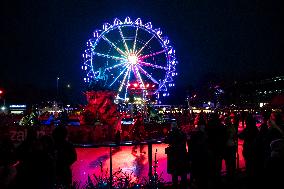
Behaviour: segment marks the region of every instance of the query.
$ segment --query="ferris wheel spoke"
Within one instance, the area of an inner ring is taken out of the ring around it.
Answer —
[[[117,80],[125,71],[126,70],[130,68],[126,67],[120,72],[120,73],[109,86],[111,87]]]
[[[141,62],[138,63],[141,65],[150,67],[157,68],[167,70],[169,69],[166,67],[161,66],[149,63],[141,61]]]
[[[145,87],[144,84],[144,83],[138,70],[138,67],[136,66],[134,66],[135,76],[137,77],[137,81],[138,79],[141,84],[142,84],[143,88]]]
[[[107,71],[111,70],[118,67],[126,65],[126,62],[122,62],[124,63],[117,64],[113,66],[112,66],[104,69]]]
[[[136,79],[137,81],[138,79],[138,77],[136,72],[132,66],[132,71]]]
[[[130,72],[130,67],[125,67],[128,69],[125,75],[124,76],[124,77],[118,90],[118,93],[121,92],[123,85],[125,85],[125,81],[127,76],[129,73],[127,72]]]
[[[155,36],[154,34],[145,44],[141,47],[137,53],[135,53],[138,57],[141,52],[148,44]]]
[[[135,53],[136,43],[138,33],[138,29],[139,27],[136,28],[136,29],[134,43],[133,44],[133,48],[132,52]]]
[[[116,60],[127,60],[123,57],[114,56],[110,55],[96,52],[93,52],[95,56],[96,55],[102,57],[104,57]]]
[[[129,55],[129,50],[125,40],[125,38],[122,32],[121,27],[118,27],[121,38],[122,38],[125,49]]]
[[[142,73],[148,78],[154,82],[154,83],[159,84],[157,80],[153,78],[150,74],[141,67],[138,65],[137,66],[138,68],[141,72]]]
[[[103,39],[107,42],[115,49],[122,55],[126,57],[127,57],[127,54],[120,49],[112,42],[105,36],[102,36]]]
[[[129,68],[128,75],[128,77],[126,85],[125,97],[123,98],[126,98],[128,90],[129,80],[130,82],[130,76],[131,72]]]
[[[161,50],[163,51],[160,51],[146,55],[140,56],[139,55],[139,59],[144,59],[150,57],[155,56],[162,53],[166,52],[166,50]]]

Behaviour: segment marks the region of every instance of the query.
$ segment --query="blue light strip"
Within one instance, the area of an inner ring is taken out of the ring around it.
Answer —
[[[144,45],[141,49],[140,47],[140,50],[136,53],[134,53],[138,56],[139,56],[141,52],[147,45],[155,36],[154,34]]]
[[[169,69],[166,67],[161,66],[152,64],[150,63],[140,61],[139,64],[146,66],[153,67],[153,68],[157,68],[167,70]]]
[[[122,32],[121,27],[118,26],[119,31],[121,38],[122,38],[125,49],[129,55],[129,50],[127,44],[126,44],[124,36]]]
[[[122,55],[126,57],[127,57],[127,54],[117,47],[116,46],[116,45],[104,36],[101,37],[106,41],[115,49]]]
[[[126,100],[128,88],[130,77],[131,72],[129,70],[127,83],[126,85],[125,98]]]
[[[125,60],[125,58],[123,57],[119,57],[105,54],[96,52],[93,52],[94,54],[102,57],[110,58],[116,60]]]
[[[147,72],[141,67],[138,65],[137,64],[138,69],[147,77],[154,82],[154,83],[159,84],[156,80],[157,79],[155,79]]]
[[[118,64],[104,69],[107,71],[109,71],[115,68],[126,65],[126,63],[125,62]]]
[[[118,90],[118,93],[120,93],[125,82],[126,78],[128,74],[129,71],[130,73],[130,67],[125,67],[128,69],[125,75],[124,76],[123,81],[122,81],[120,86]]]
[[[135,38],[133,46],[133,48],[132,52],[135,53],[136,43],[138,32],[138,28],[140,27],[137,27],[136,30],[135,34]]]
[[[155,56],[162,53],[166,52],[166,50],[163,50],[158,52],[152,53],[147,55],[139,56],[139,59],[142,59],[150,57]]]
[[[116,81],[123,73],[123,71],[124,73],[127,68],[128,70],[128,67],[125,67],[115,79],[109,86],[111,87]]]
[[[137,66],[134,66],[134,70],[136,74],[138,77],[138,79],[142,85],[143,88],[145,88],[144,83],[138,70]]]

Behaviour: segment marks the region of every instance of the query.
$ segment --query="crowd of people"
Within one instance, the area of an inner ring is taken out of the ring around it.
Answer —
[[[165,143],[169,144],[166,149],[167,159],[167,172],[172,175],[173,188],[214,188],[219,187],[225,174],[226,183],[230,185],[234,184],[238,175],[237,160],[239,139],[243,141],[242,152],[245,162],[245,172],[248,187],[262,187],[277,188],[281,183],[281,176],[284,170],[284,125],[283,112],[273,112],[267,111],[262,114],[262,122],[260,126],[257,126],[254,114],[249,113],[244,116],[240,113],[213,113],[207,114],[202,112],[197,114],[192,114],[188,117],[190,130],[181,126],[180,122],[173,122],[171,128],[165,139]],[[74,146],[67,139],[67,127],[60,125],[53,130],[52,135],[38,136],[34,127],[29,127],[27,137],[20,145],[16,146],[9,140],[9,136],[4,132],[1,133],[0,149],[0,181],[1,186],[12,188],[52,188],[54,185],[71,187],[72,181],[72,172],[70,168],[77,158],[76,152]],[[133,135],[132,139],[138,144],[133,147],[133,152],[138,153],[144,153],[143,146],[138,146],[139,143],[145,140],[147,134],[144,127],[142,116],[133,127]],[[119,145],[121,140],[120,132],[115,135],[114,141]],[[222,172],[222,161],[225,161],[226,169],[225,173]],[[15,167],[16,175],[10,168]],[[14,180],[7,179],[12,178],[11,174],[14,174]]]
[[[7,137],[0,142],[0,159],[1,171],[0,184],[1,188],[13,189],[24,188],[42,189],[61,188],[71,188],[72,182],[72,176],[71,165],[77,160],[77,156],[74,145],[68,141],[67,136],[68,132],[65,126],[58,126],[53,131],[51,137],[50,135],[38,136],[35,128],[31,127],[28,130],[27,136],[25,140],[17,146],[14,146],[11,141]]]
[[[186,188],[186,185],[190,185],[190,188],[215,188],[219,187],[225,178],[226,184],[233,186],[237,178],[237,171],[238,139],[243,140],[242,152],[245,162],[245,173],[246,183],[248,187],[269,188],[276,188],[282,185],[281,176],[284,172],[284,130],[283,113],[278,112],[265,112],[263,115],[263,123],[257,128],[255,117],[250,113],[245,116],[245,127],[239,128],[239,116],[234,113],[225,115],[216,113],[206,114],[201,112],[195,116],[194,123],[194,129],[187,133],[175,124],[172,125],[172,128],[165,140],[169,145],[166,151],[168,158],[168,162],[167,169],[168,173],[172,175],[172,181],[175,188]],[[222,172],[222,161],[225,161],[226,169],[225,173]],[[190,174],[190,181],[187,183],[187,175]],[[178,183],[178,176],[182,177],[180,183]]]

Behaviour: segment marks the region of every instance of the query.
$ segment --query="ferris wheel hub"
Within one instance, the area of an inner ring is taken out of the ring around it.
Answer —
[[[133,65],[137,64],[138,60],[138,57],[134,54],[132,54],[128,56],[128,62]]]

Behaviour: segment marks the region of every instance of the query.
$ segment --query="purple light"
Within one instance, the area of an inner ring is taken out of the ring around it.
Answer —
[[[123,21],[117,18],[114,19],[113,24],[105,23],[103,25],[103,30],[95,30],[93,33],[93,38],[87,41],[87,48],[82,56],[84,60],[82,68],[86,73],[87,77],[83,79],[86,82],[93,80],[103,79],[105,84],[117,91],[117,98],[120,92],[124,92],[124,98],[127,98],[128,94],[128,86],[134,82],[142,88],[144,89],[150,86],[153,88],[157,85],[154,93],[158,95],[163,91],[168,91],[166,88],[174,86],[172,77],[177,75],[175,68],[177,62],[175,56],[175,50],[169,45],[170,41],[166,36],[162,36],[162,32],[160,28],[154,29],[150,21],[144,24],[139,17],[135,21],[130,19],[130,17],[126,17]],[[163,96],[168,96],[170,93],[163,93]],[[120,35],[118,36],[113,34],[115,33]],[[159,46],[153,44],[160,44],[160,48]]]

